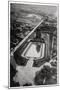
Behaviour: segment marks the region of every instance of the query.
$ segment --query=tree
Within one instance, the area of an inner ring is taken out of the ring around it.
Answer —
[[[47,85],[45,84],[49,85],[47,84],[52,84],[52,82],[49,82],[52,78],[53,75],[57,74],[56,71],[56,69],[54,68],[50,68],[49,66],[45,66],[41,69],[42,70],[37,72],[34,80],[36,85]],[[55,82],[53,83],[56,83],[56,79]]]

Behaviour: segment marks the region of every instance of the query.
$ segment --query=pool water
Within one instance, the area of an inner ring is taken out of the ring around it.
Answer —
[[[32,57],[39,58],[43,58],[44,57],[45,45],[44,43],[40,43],[30,42],[23,52],[22,55],[24,57],[28,57],[26,58]]]

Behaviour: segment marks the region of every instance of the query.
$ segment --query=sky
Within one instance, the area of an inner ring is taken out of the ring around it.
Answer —
[[[57,13],[57,6],[45,5],[39,5],[27,4],[15,4],[16,9],[19,9],[17,10],[22,9],[28,11],[32,11],[32,10],[36,12],[43,12],[47,14],[52,14],[52,15]]]

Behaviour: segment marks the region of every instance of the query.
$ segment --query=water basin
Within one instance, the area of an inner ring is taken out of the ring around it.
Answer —
[[[22,54],[23,57],[30,58],[34,58],[32,57],[37,58],[43,58],[44,57],[45,49],[45,43],[35,42],[30,42],[25,49]]]

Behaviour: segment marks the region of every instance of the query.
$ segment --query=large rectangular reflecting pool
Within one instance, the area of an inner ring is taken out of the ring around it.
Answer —
[[[23,52],[22,55],[24,57],[28,57],[26,58],[32,57],[39,58],[43,58],[44,57],[45,47],[45,43],[35,42],[30,42]]]

